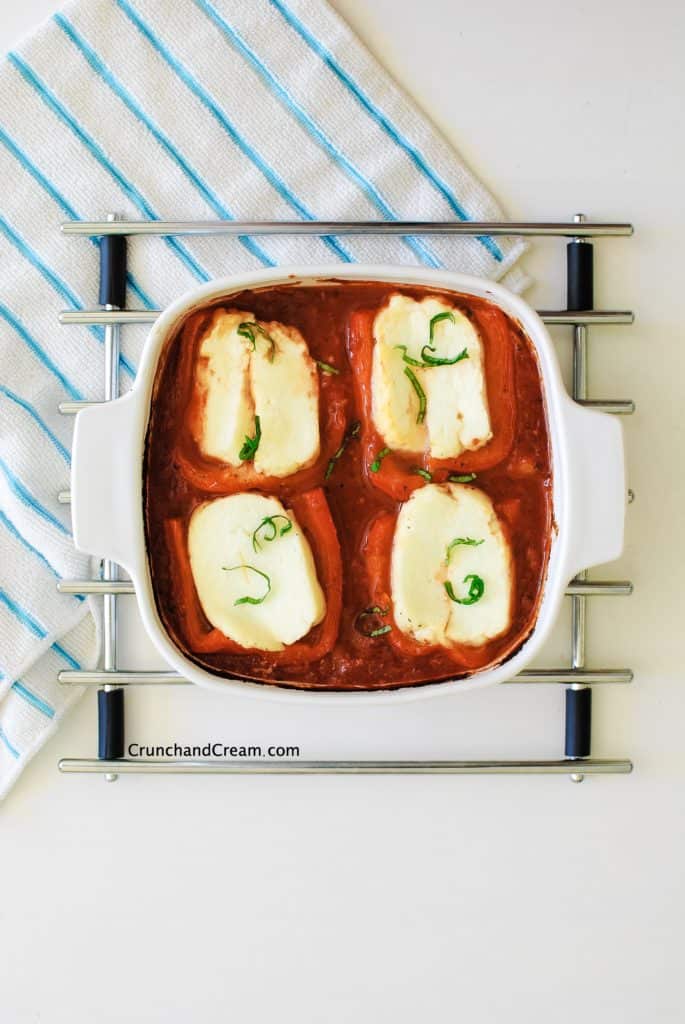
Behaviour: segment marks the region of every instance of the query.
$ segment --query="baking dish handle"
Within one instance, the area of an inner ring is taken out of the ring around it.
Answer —
[[[570,579],[583,569],[619,558],[623,547],[625,512],[627,497],[625,479],[623,435],[622,427],[614,416],[584,408],[568,398],[564,403],[569,452],[568,522],[570,529],[566,575]]]
[[[139,432],[135,392],[131,392],[122,398],[85,409],[77,414],[74,434],[71,481],[72,515],[75,547],[89,554],[110,559],[131,572],[135,571],[136,555],[141,545],[141,472],[138,440]]]

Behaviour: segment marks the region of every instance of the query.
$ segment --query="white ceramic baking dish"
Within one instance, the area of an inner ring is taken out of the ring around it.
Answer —
[[[515,676],[534,658],[551,630],[568,582],[582,569],[617,558],[622,550],[626,493],[621,427],[614,417],[579,407],[566,393],[550,337],[538,315],[521,299],[495,283],[459,274],[429,269],[376,266],[337,266],[333,267],[262,270],[213,282],[187,293],[163,312],[149,333],[133,390],[119,400],[81,411],[76,418],[72,475],[72,509],[75,543],[79,550],[117,562],[131,575],[143,623],[153,643],[170,666],[192,682],[229,693],[288,701],[357,703],[361,704],[399,702],[489,685]],[[158,360],[164,344],[180,320],[200,306],[250,288],[288,283],[309,284],[330,280],[374,281],[448,289],[491,300],[519,322],[537,351],[542,378],[552,452],[554,529],[548,570],[536,624],[521,648],[504,663],[460,679],[384,691],[308,691],[214,675],[186,658],[169,637],[157,614],[145,545],[143,511],[143,456],[152,390]]]

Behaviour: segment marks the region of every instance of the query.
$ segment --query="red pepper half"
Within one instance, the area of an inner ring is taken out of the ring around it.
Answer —
[[[490,652],[496,649],[497,640],[478,646],[454,643],[449,647],[435,644],[421,643],[399,629],[394,616],[390,581],[392,548],[397,516],[391,513],[383,513],[372,522],[367,534],[364,547],[371,600],[371,604],[389,610],[382,621],[391,623],[392,628],[386,636],[389,643],[405,657],[414,658],[439,652],[448,656],[461,670],[470,671],[483,666],[489,660]]]
[[[343,577],[341,553],[336,531],[323,490],[319,488],[293,497],[288,504],[312,547],[318,578],[326,598],[326,611],[323,621],[312,629],[307,637],[279,652],[261,652],[256,649],[241,646],[209,623],[202,610],[193,579],[187,545],[187,523],[179,519],[169,519],[165,525],[167,542],[171,563],[178,579],[178,600],[180,604],[185,646],[193,653],[268,654],[270,661],[289,664],[302,664],[321,658],[333,648],[338,635],[342,605],[342,585]]]
[[[423,486],[425,480],[417,470],[430,473],[435,482],[444,482],[450,474],[466,474],[491,468],[506,458],[513,444],[516,423],[513,348],[511,334],[505,314],[495,306],[486,306],[474,310],[473,316],[483,344],[485,374],[493,438],[483,447],[474,451],[466,451],[452,459],[434,459],[424,454],[414,455],[393,451],[381,459],[375,472],[370,467],[378,462],[379,453],[388,446],[374,425],[372,414],[372,390],[373,324],[377,310],[358,310],[350,316],[348,343],[350,361],[354,371],[355,392],[362,423],[361,441],[364,451],[365,472],[372,483],[397,501],[405,501],[417,487]]]
[[[185,410],[176,448],[176,461],[185,478],[198,489],[211,494],[224,495],[252,490],[278,490],[289,493],[306,491],[322,484],[328,463],[341,444],[347,424],[347,404],[344,382],[339,375],[319,374],[319,423],[321,443],[320,453],[313,463],[285,477],[268,476],[257,472],[252,462],[246,461],[235,467],[201,452],[196,439],[200,432],[199,424],[203,411],[203,398],[195,384],[195,367],[201,342],[211,317],[200,317],[193,323],[179,360],[177,379],[185,391]]]

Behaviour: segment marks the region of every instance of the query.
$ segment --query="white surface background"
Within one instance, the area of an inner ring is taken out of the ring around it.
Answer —
[[[685,839],[682,622],[683,394],[685,359],[682,331],[683,9],[677,0],[583,0],[558,12],[547,0],[486,0],[470,5],[441,0],[337,0],[335,6],[459,148],[517,219],[567,219],[578,210],[598,219],[633,219],[636,238],[598,243],[597,306],[636,309],[636,326],[598,329],[592,334],[593,397],[634,397],[639,413],[626,423],[630,484],[635,490],[624,559],[597,574],[635,580],[634,598],[596,601],[591,606],[589,664],[636,669],[634,686],[596,691],[595,754],[634,757],[635,774],[570,784],[565,778],[210,778],[130,777],[108,786],[99,777],[59,776],[57,758],[95,754],[95,694],[89,694],[23,777],[0,810],[0,1019],[8,1024],[142,1021],[339,1022],[468,1020],[472,1022],[673,1022],[685,1019],[682,983]],[[131,693],[127,705],[130,740],[300,742],[303,756],[560,756],[563,694],[559,688],[500,688],[494,691],[426,702],[388,711],[310,713],[186,690]],[[563,306],[563,245],[538,242],[527,264],[540,282],[529,296],[538,306]],[[51,0],[4,0],[0,17],[0,47],[7,48],[58,6]],[[550,664],[564,657],[568,624],[563,622],[546,659]],[[131,668],[146,651],[140,641],[125,652]],[[567,335],[559,331],[560,351],[568,353]]]

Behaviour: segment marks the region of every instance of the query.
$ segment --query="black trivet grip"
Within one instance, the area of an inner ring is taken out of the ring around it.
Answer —
[[[570,758],[580,758],[589,757],[591,750],[592,700],[592,690],[588,687],[580,689],[567,689],[565,695],[565,757]]]
[[[98,691],[98,759],[109,760],[123,758],[124,754],[124,692],[121,687],[107,691],[103,689]]]
[[[100,305],[121,308],[125,306],[127,262],[126,240],[125,236],[117,235],[105,235],[100,240],[100,278],[99,301]]]
[[[584,240],[573,240],[567,244],[567,311],[585,311],[594,309],[593,278],[593,244]]]

